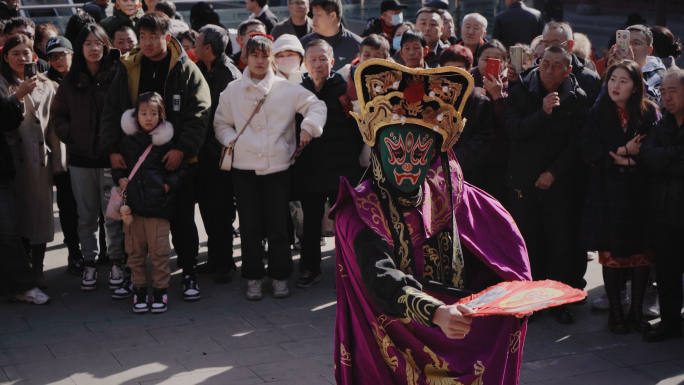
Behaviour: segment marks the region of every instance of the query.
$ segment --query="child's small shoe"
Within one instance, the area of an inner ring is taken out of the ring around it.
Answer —
[[[133,295],[133,311],[136,313],[145,313],[149,311],[149,307],[147,301],[147,287],[135,287]]]
[[[166,289],[153,289],[153,302],[151,305],[151,313],[161,313],[166,312],[168,307],[167,302],[168,304],[168,298]]]

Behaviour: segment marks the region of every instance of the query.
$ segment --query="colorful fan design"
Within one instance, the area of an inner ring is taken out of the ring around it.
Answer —
[[[470,316],[507,315],[513,315],[520,318],[530,315],[536,311],[582,300],[588,296],[585,291],[573,288],[560,282],[549,280],[542,281],[523,281],[503,282],[493,286],[479,293],[461,299],[457,303],[466,305],[476,311]]]

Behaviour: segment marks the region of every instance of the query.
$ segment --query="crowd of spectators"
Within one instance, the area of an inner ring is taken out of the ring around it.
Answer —
[[[452,66],[471,74],[475,83],[462,111],[467,124],[453,149],[466,181],[492,195],[509,211],[525,239],[534,280],[553,279],[584,290],[588,253],[598,251],[606,293],[592,302],[594,308],[608,310],[609,331],[623,335],[634,329],[651,342],[681,336],[684,259],[680,235],[684,227],[684,72],[673,64],[683,51],[679,39],[664,27],[628,22],[630,41],[625,50],[613,43],[599,59],[587,36],[573,31],[570,23],[543,20],[541,13],[517,0],[506,0],[506,9],[490,20],[475,12],[455,21],[442,0],[431,0],[414,15],[405,15],[407,6],[396,0],[381,1],[380,16],[369,20],[360,37],[345,27],[342,4],[336,0],[287,0],[290,17],[280,22],[264,0],[246,0],[251,16],[237,27],[236,48],[217,14],[207,2],[194,4],[187,25],[170,0],[115,0],[112,13],[107,0],[93,0],[69,20],[63,35],[54,24],[39,25],[18,15],[18,1],[0,1],[0,98],[3,120],[0,141],[0,288],[14,299],[41,304],[49,302],[43,268],[47,244],[53,241],[53,185],[68,256],[68,271],[81,277],[80,289],[91,292],[99,287],[98,263],[107,265],[107,284],[115,300],[133,297],[135,313],[167,311],[171,244],[176,251],[185,301],[201,299],[198,274],[211,274],[218,285],[232,282],[238,269],[233,258],[233,237],[241,236],[241,277],[248,281],[247,299],[262,300],[265,278],[271,278],[274,298],[290,296],[288,281],[295,272],[291,249],[301,249],[296,288],[309,287],[321,280],[321,251],[326,213],[337,200],[340,176],[356,184],[363,176],[369,152],[350,113],[359,110],[354,74],[357,65],[371,59],[383,59],[418,69]],[[208,261],[198,265],[199,236],[194,213],[197,202],[208,238]],[[575,319],[567,305],[552,309],[556,322],[571,324]],[[152,294],[147,296],[147,255],[152,262]],[[522,53],[522,66],[513,62],[510,52],[515,45]],[[125,205],[109,211],[121,190]],[[227,153],[233,164],[230,171],[220,165]],[[662,318],[656,329],[645,320],[649,316]],[[494,25],[491,39],[487,39],[488,24]],[[631,304],[626,317],[622,305]],[[232,226],[239,215],[240,229]]]

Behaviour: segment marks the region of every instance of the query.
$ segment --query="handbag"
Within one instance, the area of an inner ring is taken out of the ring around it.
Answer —
[[[230,171],[232,167],[233,160],[234,154],[234,148],[237,141],[242,134],[250,123],[253,118],[260,109],[265,100],[265,96],[263,99],[259,100],[253,112],[249,118],[240,132],[239,132],[234,140],[230,142],[229,146],[225,146],[222,150],[221,157],[219,164],[220,170]]]
[[[125,205],[125,193],[119,186],[114,186],[110,192],[110,197],[105,214],[107,218],[118,221],[122,221],[121,207]],[[153,144],[151,143],[145,150],[134,167],[127,179],[130,181],[138,170],[152,149]]]

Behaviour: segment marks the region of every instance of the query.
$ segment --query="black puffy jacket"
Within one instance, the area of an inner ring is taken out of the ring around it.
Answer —
[[[121,140],[119,148],[127,166],[127,170],[119,169],[112,169],[112,175],[116,184],[122,178],[127,178],[150,143],[154,144],[147,157],[128,184],[126,192],[126,202],[131,208],[133,214],[148,218],[158,218],[171,219],[173,215],[173,192],[179,183],[192,183],[183,179],[188,173],[188,165],[184,161],[176,171],[170,172],[165,169],[165,164],[162,159],[170,149],[175,149],[172,140],[174,132],[171,123],[165,122],[151,135],[141,132],[133,117],[133,108],[123,113],[121,124],[125,134]],[[169,192],[165,192],[165,184],[170,186]]]

